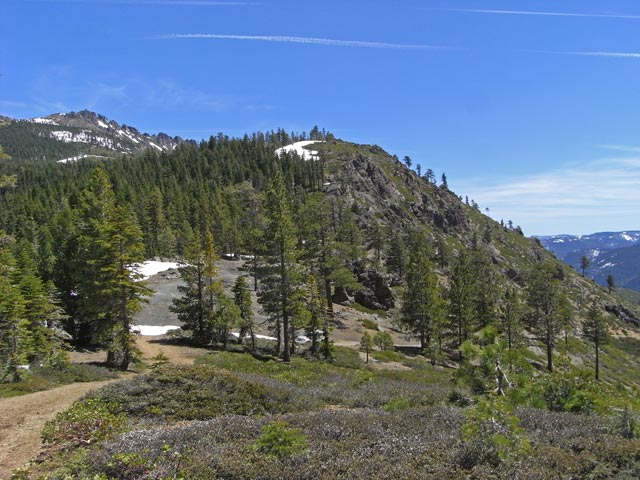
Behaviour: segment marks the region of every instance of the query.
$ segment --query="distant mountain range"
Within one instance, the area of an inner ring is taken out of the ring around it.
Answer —
[[[87,110],[78,112],[62,113],[42,117],[20,120],[0,116],[0,144],[14,160],[53,160],[63,163],[71,162],[90,157],[107,157],[115,155],[132,154],[149,149],[159,152],[170,152],[186,140],[161,133],[152,135],[140,132],[135,128],[120,124],[101,115]]]
[[[626,288],[640,291],[640,231],[626,231],[624,232],[604,232],[581,236],[567,235],[562,235],[538,237],[544,246],[555,254],[561,260],[579,270],[580,266],[580,259],[584,256],[588,257],[591,262],[586,274],[599,283],[605,286],[608,275],[613,275],[617,287]]]

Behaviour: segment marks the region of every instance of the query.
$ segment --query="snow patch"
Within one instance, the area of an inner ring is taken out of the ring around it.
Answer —
[[[100,120],[97,120],[98,125],[103,128],[108,129],[109,127],[110,126]]]
[[[318,151],[308,150],[303,147],[320,142],[315,140],[308,141],[302,141],[298,142],[279,148],[275,150],[276,155],[280,156],[284,153],[290,153],[294,152],[301,158],[305,160],[319,160]]]
[[[142,336],[154,336],[163,335],[167,333],[172,330],[180,329],[180,326],[170,325],[164,326],[142,325],[134,325],[130,328],[132,332],[137,333]]]
[[[87,158],[109,158],[104,156],[96,155],[85,154],[81,154],[79,155],[74,157],[70,157],[65,159],[58,160],[57,163],[63,163],[61,164],[71,163]]]
[[[70,157],[65,159],[58,160],[57,163],[63,163],[61,164],[72,163],[86,158],[90,156],[87,154],[81,154],[79,155],[74,157]]]
[[[562,239],[558,238],[560,239],[556,239],[552,242],[555,243],[564,243],[565,241],[566,240]]]
[[[615,264],[610,262],[608,262],[606,263],[599,268],[606,268],[615,266]]]
[[[629,241],[635,241],[635,239],[627,234],[625,233],[624,233],[621,235],[624,240]]]
[[[59,124],[50,119],[37,117],[39,118],[34,118],[30,120],[30,122],[38,124],[42,124],[58,126]]]
[[[113,139],[105,137],[97,136],[91,132],[86,130],[82,130],[78,133],[74,133],[64,130],[58,130],[50,132],[50,137],[65,143],[85,143],[99,146],[114,150],[118,149],[123,150],[121,143],[116,143]]]
[[[142,275],[145,280],[154,275],[171,269],[177,269],[179,265],[175,262],[150,261],[146,261],[145,263],[139,264],[134,265],[134,270],[138,273]]]
[[[123,136],[127,138],[137,144],[141,142],[137,139],[137,138],[127,131],[123,130],[118,130],[117,133],[121,136]]]
[[[157,149],[162,152],[164,150],[161,147],[150,141],[149,140],[149,144],[153,147]]]

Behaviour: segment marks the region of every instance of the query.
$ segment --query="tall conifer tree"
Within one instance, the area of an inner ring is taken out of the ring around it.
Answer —
[[[408,269],[406,275],[406,287],[403,298],[401,325],[406,331],[419,338],[421,349],[424,350],[430,347],[432,336],[437,330],[443,314],[443,304],[440,289],[434,267],[430,259],[431,254],[426,237],[421,233],[414,236],[409,255]]]
[[[265,310],[275,323],[276,333],[279,340],[278,348],[284,347],[282,351],[282,357],[285,362],[290,362],[291,335],[290,324],[293,309],[290,301],[299,287],[300,279],[300,272],[297,264],[299,253],[297,246],[297,235],[291,212],[290,204],[282,173],[279,169],[266,195],[265,208],[265,216],[267,220],[267,228],[265,235],[266,258],[268,274],[263,283],[260,297]]]

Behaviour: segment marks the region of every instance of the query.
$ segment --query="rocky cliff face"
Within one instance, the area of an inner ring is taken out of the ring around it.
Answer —
[[[394,225],[405,228],[424,226],[432,226],[444,233],[453,234],[464,234],[472,231],[469,219],[458,197],[445,187],[439,187],[418,176],[377,146],[359,146],[351,144],[341,144],[337,148],[330,143],[316,147],[330,159],[329,164],[329,181],[325,188],[327,193],[344,198],[355,206],[361,226],[370,225],[375,219],[386,225]]]

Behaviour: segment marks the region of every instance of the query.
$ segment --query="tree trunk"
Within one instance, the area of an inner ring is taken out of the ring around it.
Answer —
[[[282,286],[281,297],[282,318],[284,338],[283,361],[288,363],[290,360],[290,340],[288,306],[288,291],[287,278],[285,254],[284,250],[284,246],[282,243],[280,250],[280,270]]]
[[[333,312],[328,311],[325,320],[323,327],[323,352],[325,359],[331,359],[331,354],[329,336],[329,319],[333,317]]]
[[[595,377],[596,381],[599,381],[599,335],[596,329],[595,342]]]
[[[547,368],[549,372],[553,372],[552,353],[552,348],[551,328],[550,321],[547,317],[546,324],[546,340],[547,362]]]

